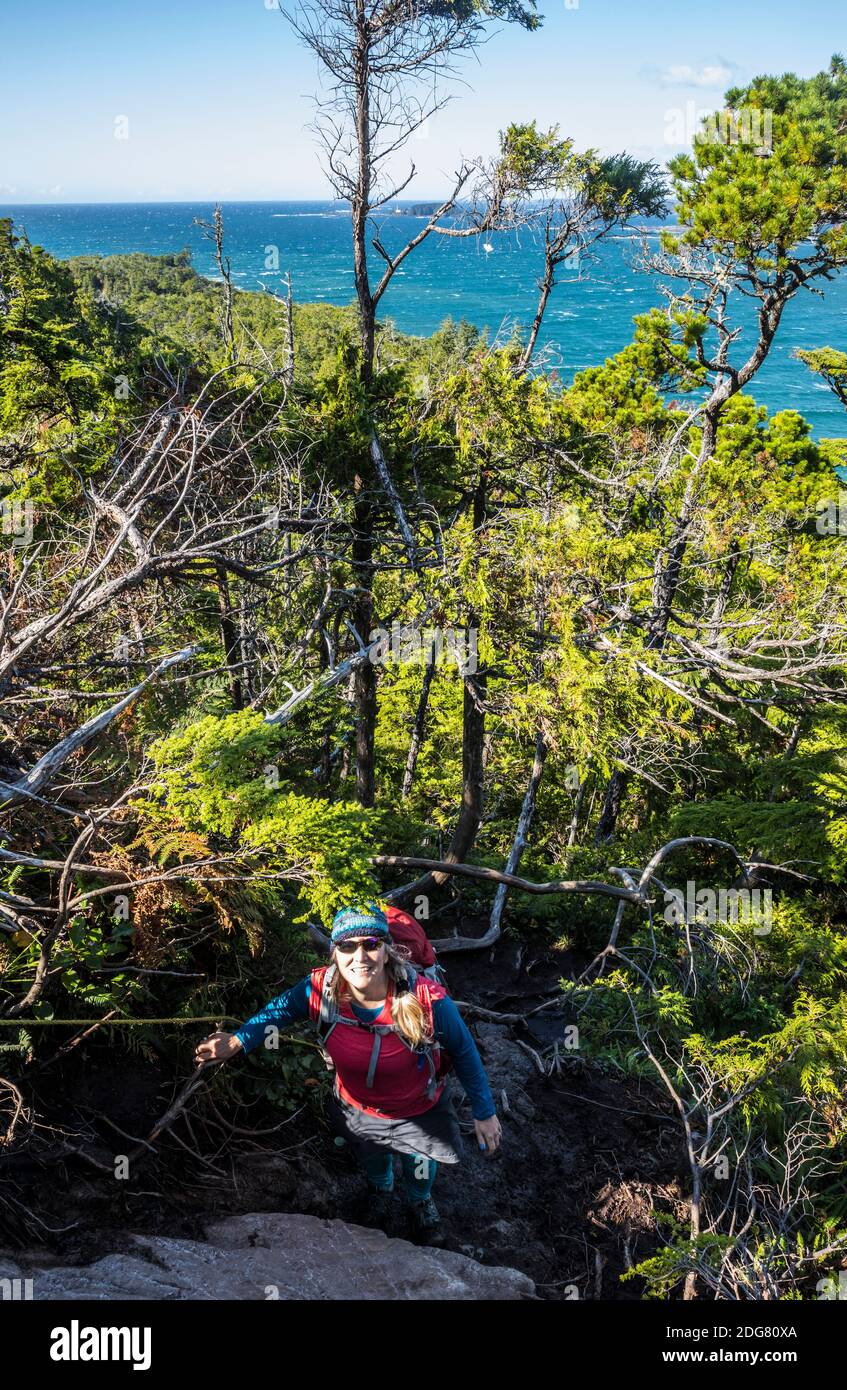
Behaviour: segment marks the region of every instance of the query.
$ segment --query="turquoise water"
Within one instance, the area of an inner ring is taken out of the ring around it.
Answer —
[[[429,334],[448,316],[464,318],[495,335],[532,322],[543,250],[532,234],[491,234],[486,238],[429,237],[403,262],[380,305],[380,314],[408,333]],[[328,202],[224,203],[226,247],[236,285],[244,289],[281,289],[281,275],[290,270],[295,299],[345,304],[354,298],[349,210]],[[664,302],[653,278],[634,267],[641,243],[631,232],[614,236],[600,247],[596,263],[562,271],[548,308],[540,343],[547,361],[568,381],[576,370],[599,363],[631,341],[633,315]],[[60,258],[133,252],[173,253],[190,246],[194,266],[202,275],[216,275],[211,248],[192,218],[211,218],[213,204],[0,205],[0,216],[12,216],[30,239]],[[835,397],[790,355],[796,347],[845,346],[844,324],[847,317],[847,277],[822,283],[823,299],[807,292],[796,297],[786,309],[774,348],[753,384],[752,394],[771,411],[792,408],[809,419],[815,438],[847,435],[847,416]],[[380,235],[389,252],[395,252],[423,226],[423,218],[403,212],[382,217]],[[374,252],[373,283],[383,262]]]

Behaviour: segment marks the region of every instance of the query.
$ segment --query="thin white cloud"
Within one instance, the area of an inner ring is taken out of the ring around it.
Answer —
[[[713,89],[722,87],[732,78],[732,69],[722,61],[694,66],[687,64],[678,64],[670,65],[662,71],[660,79],[665,86],[689,86]]]

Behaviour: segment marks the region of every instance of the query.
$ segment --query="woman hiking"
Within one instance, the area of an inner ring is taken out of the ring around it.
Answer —
[[[333,1128],[347,1140],[365,1170],[368,1181],[363,1217],[366,1224],[381,1226],[387,1217],[394,1180],[393,1155],[399,1153],[412,1238],[427,1244],[443,1244],[439,1213],[431,1194],[439,1163],[459,1163],[464,1150],[458,1122],[442,1075],[451,1063],[471,1102],[478,1148],[491,1153],[500,1145],[501,1129],[479,1053],[463,1019],[442,985],[416,972],[390,935],[388,917],[372,903],[365,910],[342,908],[332,921],[330,966],[317,968],[254,1015],[234,1033],[219,1031],[199,1044],[194,1055],[197,1063],[226,1059],[242,1049],[247,1053],[265,1040],[271,1030],[309,1017],[317,1024],[319,1039],[335,1066],[335,1093],[331,1103]]]

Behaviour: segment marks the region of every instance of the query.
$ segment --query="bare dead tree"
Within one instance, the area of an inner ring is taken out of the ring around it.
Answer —
[[[459,172],[452,192],[400,252],[391,256],[376,238],[373,244],[386,264],[381,280],[372,288],[368,259],[368,229],[370,216],[398,196],[415,176],[414,162],[399,180],[392,171],[397,157],[417,130],[452,98],[443,90],[459,55],[473,53],[484,40],[488,22],[501,18],[531,29],[539,25],[532,5],[500,0],[483,11],[467,3],[447,7],[429,0],[319,0],[283,12],[295,31],[316,56],[327,84],[318,101],[315,131],[323,151],[325,172],[337,197],[351,203],[354,269],[360,314],[363,379],[368,382],[373,368],[376,308],[399,265],[452,211],[473,169],[465,164]],[[498,199],[467,231],[476,235],[492,227],[507,201],[503,188]]]
[[[396,253],[388,252],[377,229],[370,242],[385,266],[376,285],[371,276],[368,242],[373,216],[408,186],[415,174],[414,163],[405,176],[393,177],[395,160],[416,131],[450,99],[443,89],[459,55],[472,53],[484,39],[487,23],[499,17],[535,29],[534,0],[526,7],[517,0],[497,0],[484,11],[464,2],[447,8],[430,0],[318,0],[283,12],[298,35],[317,58],[326,86],[318,101],[315,131],[323,151],[325,172],[337,197],[350,203],[361,350],[361,379],[368,388],[374,372],[377,308],[399,266],[430,234],[477,235],[510,217],[508,180],[496,177],[483,196],[486,206],[481,216],[473,212],[466,227],[446,225],[474,169],[466,163],[457,172],[453,189],[427,220],[423,228]],[[417,568],[415,543],[374,420],[370,434],[369,455],[353,466],[355,544],[352,559],[358,594],[351,618],[362,641],[373,628],[374,527],[383,497],[393,509],[412,569]],[[357,796],[362,805],[372,805],[374,793],[374,741],[376,722],[376,671],[363,664],[355,675]]]
[[[681,237],[672,253],[643,250],[642,267],[659,278],[659,286],[667,300],[667,313],[696,314],[709,331],[697,334],[694,343],[695,360],[708,382],[708,393],[700,412],[702,435],[697,455],[683,458],[687,474],[683,498],[668,542],[657,562],[654,577],[650,645],[659,648],[664,642],[690,536],[704,472],[715,451],[719,423],[728,402],[749,385],[768,358],[788,303],[803,289],[813,289],[817,279],[831,277],[834,263],[824,234],[809,249],[776,247],[776,265],[764,254],[740,258],[730,246],[689,247]],[[756,314],[755,342],[734,361],[734,350],[742,332],[730,309],[744,299],[752,300]]]
[[[553,145],[553,164],[548,178],[561,190],[532,212],[531,225],[542,230],[544,249],[544,269],[538,284],[538,301],[527,341],[516,370],[521,374],[530,367],[559,267],[569,263],[582,276],[585,266],[593,257],[593,248],[616,228],[626,226],[632,218],[661,216],[667,209],[664,181],[656,163],[637,161],[625,153],[599,160],[592,152],[581,154],[574,152],[572,140]]]
[[[285,277],[286,291],[286,358],[284,372],[284,379],[288,389],[293,389],[295,368],[295,341],[291,273],[287,272]]]
[[[223,284],[223,299],[221,315],[223,342],[232,362],[238,362],[238,352],[234,334],[233,315],[234,292],[229,257],[224,254],[224,228],[222,208],[218,203],[214,209],[213,218],[211,222],[206,219],[194,218],[194,224],[201,228],[205,237],[214,244],[215,261]]]
[[[660,649],[651,643],[653,605],[633,602],[630,578],[603,584],[602,596],[590,574],[575,567],[563,580],[580,606],[579,647],[599,654],[604,662],[629,664],[646,690],[666,691],[694,713],[684,740],[677,719],[653,720],[647,740],[623,735],[613,755],[617,766],[607,783],[595,839],[600,844],[613,836],[627,781],[637,778],[667,795],[675,787],[704,785],[700,765],[706,754],[705,729],[717,725],[730,731],[753,723],[778,749],[787,751],[800,714],[843,702],[847,694],[843,674],[847,632],[833,570],[811,568],[788,613],[778,591],[741,584],[752,566],[764,565],[778,573],[803,553],[804,516],[776,518],[776,525],[753,525],[756,513],[735,516],[726,554],[715,555],[705,542],[712,510],[702,496],[690,514],[690,530],[684,562],[685,587],[676,593],[673,622]],[[679,429],[671,418],[660,435],[645,436],[637,454],[606,437],[597,441],[608,472],[591,469],[556,446],[545,445],[579,485],[579,514],[589,509],[610,537],[624,537],[631,531],[637,506],[662,509],[684,450]],[[787,722],[768,714],[768,709],[785,714]]]
[[[402,800],[407,800],[410,794],[418,755],[422,741],[430,691],[435,671],[434,646],[430,648],[425,666],[404,772],[401,794]]]
[[[241,664],[228,583],[233,578],[269,602],[278,601],[282,579],[291,568],[308,573],[328,535],[349,546],[342,508],[319,487],[304,495],[301,460],[288,454],[279,427],[279,406],[262,401],[263,384],[234,392],[218,373],[186,404],[179,393],[143,412],[107,462],[83,481],[79,509],[40,516],[33,543],[14,552],[0,582],[0,712],[5,740],[0,758],[0,818],[5,833],[4,862],[34,876],[33,891],[0,895],[0,932],[7,938],[22,935],[36,947],[34,967],[22,994],[5,1008],[16,1017],[38,1001],[55,971],[55,949],[66,942],[70,921],[104,894],[168,883],[248,881],[243,870],[228,874],[225,853],[212,853],[200,864],[181,866],[176,880],[143,863],[115,874],[109,856],[123,857],[127,800],[144,786],[144,771],[115,758],[120,720],[154,689],[172,694],[183,684],[223,673],[240,690]],[[207,638],[174,653],[164,645],[184,610],[195,630],[202,621],[204,593],[227,594],[223,612],[208,603]],[[113,690],[91,682],[97,664],[128,679],[128,689]],[[89,871],[112,880],[108,888],[76,893],[76,877]],[[114,625],[129,611],[144,642],[121,635]],[[36,852],[45,841],[64,845],[62,860]],[[303,869],[294,865],[268,877],[297,879]],[[90,718],[76,719],[74,707],[97,706]],[[66,687],[55,691],[53,673],[59,673]],[[221,667],[214,641],[216,627],[220,633]]]

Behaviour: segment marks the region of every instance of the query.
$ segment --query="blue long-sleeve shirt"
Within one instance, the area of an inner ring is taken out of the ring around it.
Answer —
[[[433,1023],[435,1040],[451,1058],[455,1071],[470,1101],[474,1118],[480,1120],[490,1118],[496,1112],[488,1081],[477,1047],[453,1000],[446,996],[433,1002]],[[250,1051],[264,1041],[268,1026],[280,1027],[309,1018],[310,977],[306,976],[289,989],[271,1001],[242,1025],[235,1033],[245,1051]],[[352,1011],[364,1022],[373,1022],[382,1008],[369,1009],[351,1002]]]

